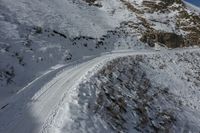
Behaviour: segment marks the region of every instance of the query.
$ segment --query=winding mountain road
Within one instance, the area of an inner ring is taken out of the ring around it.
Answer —
[[[102,67],[105,63],[118,57],[133,55],[140,55],[155,54],[161,52],[159,51],[147,50],[149,51],[117,51],[108,53],[104,53],[98,56],[92,57],[83,61],[78,63],[73,63],[70,65],[58,67],[47,72],[43,75],[39,77],[35,80],[22,89],[19,93],[4,101],[0,105],[0,133],[40,133],[50,132],[54,133],[59,132],[59,129],[61,129],[65,121],[70,120],[70,116],[66,114],[67,110],[71,107],[66,107],[66,102],[70,102],[72,94],[76,92],[76,86],[81,82]],[[63,103],[65,103],[65,107],[63,107]],[[65,108],[64,112],[61,111]],[[177,50],[171,50],[171,52]],[[169,52],[167,49],[166,52]]]

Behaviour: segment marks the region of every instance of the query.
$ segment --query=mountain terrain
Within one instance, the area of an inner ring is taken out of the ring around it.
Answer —
[[[57,133],[68,132],[72,133],[117,132],[142,132],[190,132],[195,133],[200,131],[199,97],[200,89],[200,9],[197,7],[185,1],[179,0],[137,0],[61,0],[57,1],[51,0],[16,0],[0,0],[0,133]]]

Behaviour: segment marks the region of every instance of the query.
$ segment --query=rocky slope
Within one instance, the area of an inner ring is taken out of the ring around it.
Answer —
[[[80,84],[77,90],[77,97],[74,96],[73,103],[69,102],[73,108],[70,114],[71,118],[73,118],[75,122],[68,122],[71,124],[66,124],[64,131],[82,132],[80,131],[89,132],[100,132],[104,131],[115,132],[128,132],[132,133],[157,132],[159,133],[166,132],[174,133],[179,132],[188,132],[195,133],[200,131],[199,121],[200,123],[199,105],[200,97],[199,99],[200,89],[200,72],[199,74],[200,66],[200,57],[199,50],[196,51],[168,52],[151,55],[141,55],[125,57],[121,57],[109,62],[100,70],[90,78],[85,80],[82,84]],[[94,125],[100,125],[97,127]]]

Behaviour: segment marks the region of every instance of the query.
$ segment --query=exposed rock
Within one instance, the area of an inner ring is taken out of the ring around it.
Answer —
[[[186,36],[185,37],[185,46],[200,45],[200,18],[197,14],[191,13],[193,14],[186,12],[188,11],[180,11],[178,17],[177,17],[178,19],[176,25],[179,29],[181,29],[186,32],[187,32]]]
[[[135,13],[142,14],[144,12],[142,11],[137,9],[133,4],[126,0],[120,0],[127,8],[129,10]]]
[[[174,4],[175,3],[179,4],[183,4],[184,3],[180,0],[168,0],[154,1],[144,0],[143,3],[143,5],[151,9],[150,11],[154,11],[153,12],[157,11],[161,11],[161,12],[165,10],[168,10],[168,7]]]
[[[94,6],[101,7],[103,6],[99,3],[97,3],[97,0],[83,0],[86,2],[91,6]]]
[[[158,42],[165,45],[166,46],[170,48],[172,48],[183,47],[184,45],[184,38],[181,36],[174,33],[160,32],[148,32],[144,33],[144,34],[141,39],[141,41],[148,43],[149,45],[153,47],[154,45],[154,43]]]

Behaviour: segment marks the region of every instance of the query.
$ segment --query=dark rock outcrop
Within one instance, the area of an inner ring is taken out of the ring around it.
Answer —
[[[145,33],[144,33],[141,39],[141,41],[142,41],[149,44],[149,45],[153,47],[154,45],[154,43],[160,43],[168,47],[168,48],[172,48],[183,47],[184,45],[184,38],[180,35],[175,34],[175,33],[159,32],[147,32]]]

